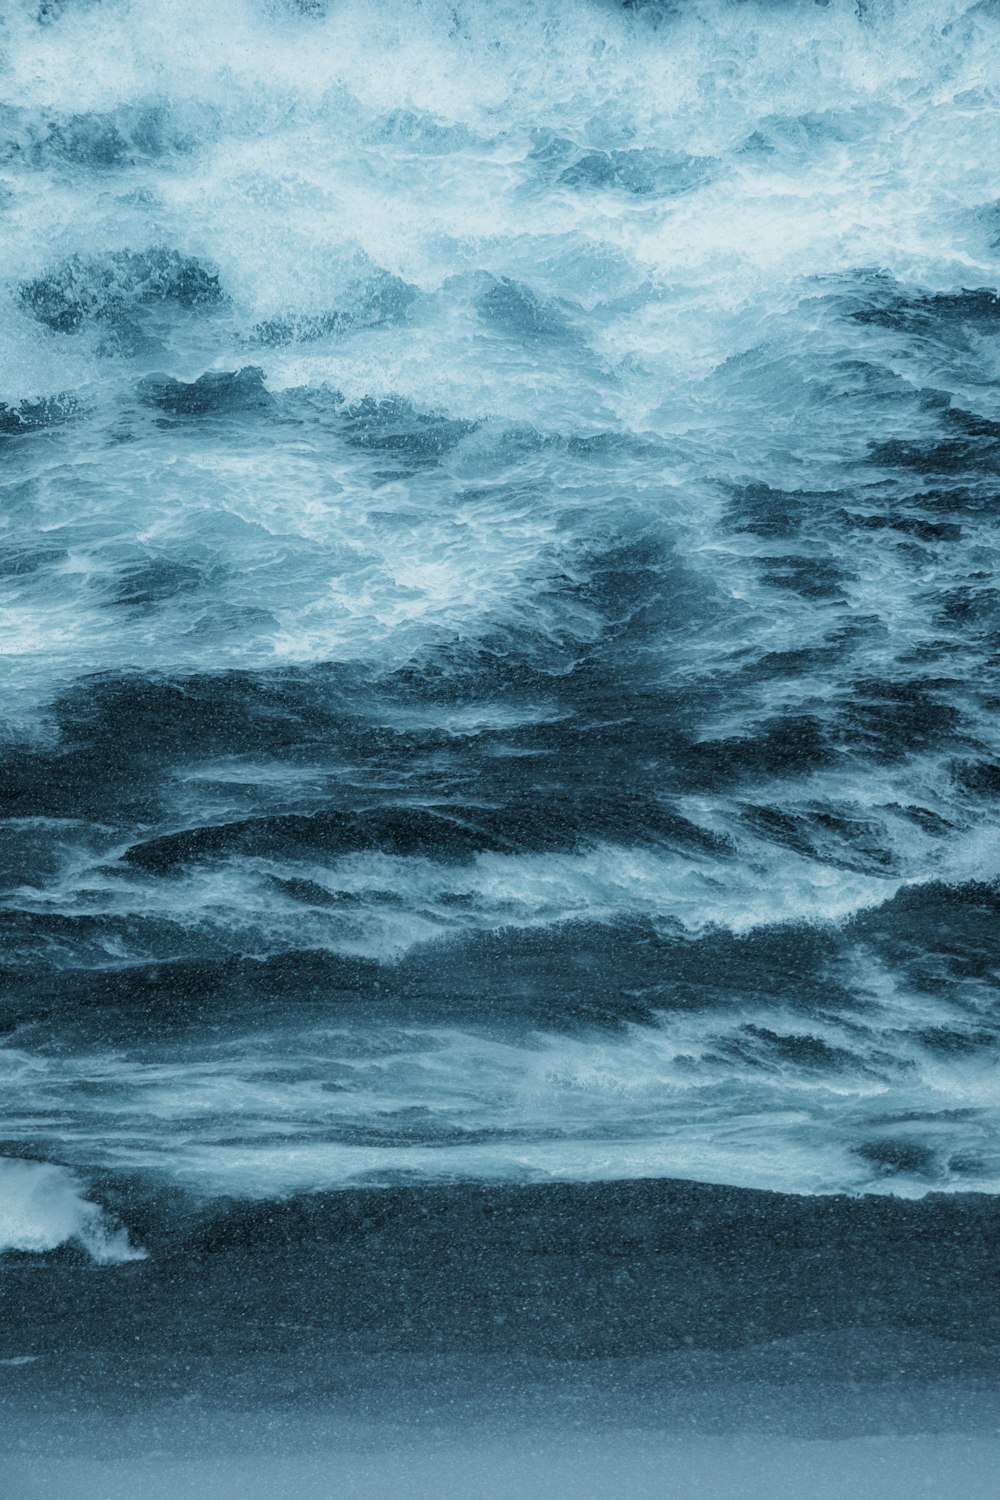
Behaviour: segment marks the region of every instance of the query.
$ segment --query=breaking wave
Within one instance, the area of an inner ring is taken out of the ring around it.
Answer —
[[[87,1198],[77,1177],[66,1168],[51,1163],[2,1158],[0,1162],[0,1251],[43,1252],[71,1243],[81,1248],[98,1264],[116,1264],[143,1258],[145,1252],[132,1246],[126,1230],[111,1223],[100,1206]]]

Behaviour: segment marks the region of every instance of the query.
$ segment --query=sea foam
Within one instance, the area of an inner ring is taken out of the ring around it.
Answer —
[[[0,8],[0,782],[5,1148],[63,1164],[11,1168],[12,1242],[123,1245],[84,1185],[120,1169],[216,1192],[257,1194],[376,1181],[673,1174],[794,1191],[993,1191],[1000,1178],[996,1104],[1000,598],[995,587],[1000,281],[998,8],[965,0],[685,0],[684,4],[589,0],[7,0]]]
[[[83,1249],[97,1264],[116,1264],[145,1258],[145,1251],[132,1245],[126,1229],[115,1225],[101,1207],[86,1197],[82,1184],[71,1170],[53,1163],[4,1158],[0,1162],[0,1251],[43,1252],[71,1243]]]

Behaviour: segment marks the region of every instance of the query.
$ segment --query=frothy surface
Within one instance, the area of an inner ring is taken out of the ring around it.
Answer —
[[[0,1057],[7,1147],[86,1173],[121,1167],[204,1193],[262,1197],[362,1183],[676,1176],[799,1192],[997,1190],[997,592],[998,355],[997,16],[963,0],[815,5],[436,4],[15,0],[0,29],[0,409],[4,1006],[9,1028]]]

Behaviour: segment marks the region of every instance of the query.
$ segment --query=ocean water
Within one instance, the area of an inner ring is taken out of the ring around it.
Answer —
[[[199,1204],[366,1187],[672,1178],[799,1194],[988,1192],[1000,1190],[997,1064],[1000,407],[1000,8],[986,0],[711,0],[623,5],[601,0],[6,0],[0,22],[0,611],[2,925],[0,1243],[18,1253],[74,1245],[102,1264],[142,1254],[142,1230],[105,1208],[109,1181]]]

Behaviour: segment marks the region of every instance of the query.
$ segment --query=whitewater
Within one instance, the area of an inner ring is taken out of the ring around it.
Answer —
[[[0,824],[2,929],[0,1248],[43,1252],[67,1242],[105,1263],[141,1255],[139,1237],[99,1205],[112,1178],[203,1202],[407,1184],[679,1179],[800,1194],[1000,1191],[997,979],[1000,599],[996,587],[1000,409],[1000,11],[964,0],[784,3],[426,0],[7,0],[0,23]]]

